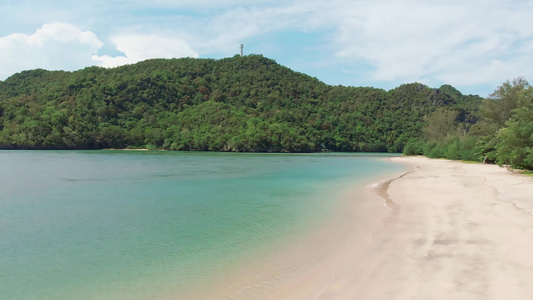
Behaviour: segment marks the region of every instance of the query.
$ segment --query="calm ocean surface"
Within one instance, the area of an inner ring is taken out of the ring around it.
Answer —
[[[0,151],[0,299],[145,299],[167,294],[221,272],[258,250],[297,236],[326,218],[331,207],[335,207],[336,193],[341,189],[370,178],[401,171],[403,167],[382,160],[392,155],[364,154],[273,154],[201,153],[126,151]]]

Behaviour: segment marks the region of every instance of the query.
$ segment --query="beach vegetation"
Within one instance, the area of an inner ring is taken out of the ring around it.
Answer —
[[[425,140],[421,148],[424,155],[433,158],[443,158],[468,161],[480,161],[486,163],[496,163],[500,165],[507,165],[519,169],[533,169],[533,89],[525,79],[519,78],[512,81],[507,81],[500,86],[486,99],[479,103],[478,109],[470,109],[471,116],[463,118],[453,110],[457,108],[439,108],[426,118],[426,123],[423,129]]]
[[[528,87],[523,89],[517,96],[517,107],[511,111],[511,114],[504,127],[498,132],[497,137],[498,142],[496,146],[497,160],[498,164],[508,164],[515,168],[524,169],[533,169],[533,87]]]
[[[424,152],[423,147],[423,141],[420,139],[410,139],[406,144],[403,150],[403,154],[406,155],[423,155]]]
[[[521,174],[531,177],[533,177],[533,171],[525,170],[521,172]]]

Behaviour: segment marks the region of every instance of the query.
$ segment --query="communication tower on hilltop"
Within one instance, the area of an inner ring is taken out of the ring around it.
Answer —
[[[240,45],[240,56],[243,57],[243,50],[244,46],[242,42]]]

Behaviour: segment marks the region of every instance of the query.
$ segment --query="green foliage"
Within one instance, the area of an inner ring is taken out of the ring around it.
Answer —
[[[427,140],[438,140],[453,134],[457,131],[457,125],[456,120],[459,113],[449,108],[439,107],[437,110],[430,114],[430,115],[427,119],[427,124],[423,129],[424,135]]]
[[[427,122],[423,130],[426,141],[422,148],[424,155],[435,158],[439,157],[457,160],[476,161],[482,161],[488,163],[506,164],[519,169],[533,169],[533,88],[521,77],[510,82],[508,81],[494,91],[489,98],[482,101],[479,105],[479,110],[472,106],[468,110],[460,111],[468,106],[461,105],[451,108],[438,108],[426,118]],[[404,153],[413,153],[413,146],[408,143],[404,149]]]
[[[432,89],[419,83],[405,84],[390,91],[374,88],[329,86],[311,77],[293,71],[259,55],[218,60],[206,59],[156,59],[112,69],[93,67],[74,72],[54,72],[39,70],[21,72],[0,83],[0,148],[31,149],[73,149],[138,148],[205,151],[261,151],[268,152],[354,151],[405,152],[416,154],[426,153],[422,143],[423,128],[434,111],[451,112],[446,115],[463,124],[475,123],[475,113],[481,100],[478,96],[464,96],[451,86]]]
[[[533,177],[533,171],[523,170],[525,171],[521,171],[521,174],[528,176]]]
[[[521,94],[524,90],[529,88],[529,84],[524,78],[517,78],[511,82],[507,81],[500,86],[491,94],[489,98],[484,101],[481,107],[481,115],[484,121],[489,124],[493,124],[495,128],[502,128],[510,117],[512,112],[518,105],[518,100]]]
[[[520,169],[533,169],[533,88],[530,87],[521,91],[517,96],[518,107],[512,110],[511,117],[506,123],[506,127],[500,130],[497,136],[498,140],[498,144],[496,145],[497,161],[500,164],[510,164],[512,167]]]
[[[410,139],[406,144],[403,150],[403,154],[406,155],[422,155],[424,154],[423,143],[421,140],[417,139]]]

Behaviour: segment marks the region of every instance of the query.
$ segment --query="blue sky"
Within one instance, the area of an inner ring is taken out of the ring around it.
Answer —
[[[525,0],[371,0],[295,0],[291,1],[265,0],[248,1],[240,0],[217,1],[213,0],[90,0],[67,1],[53,0],[0,0],[0,81],[21,70],[40,68],[52,70],[75,70],[90,66],[114,67],[150,58],[192,57],[216,59],[233,56],[238,53],[241,41],[245,46],[245,54],[262,54],[296,71],[308,74],[332,85],[367,86],[390,89],[404,83],[419,82],[435,87],[449,83],[464,93],[487,96],[505,81],[522,76],[529,81],[533,76],[533,1]]]

